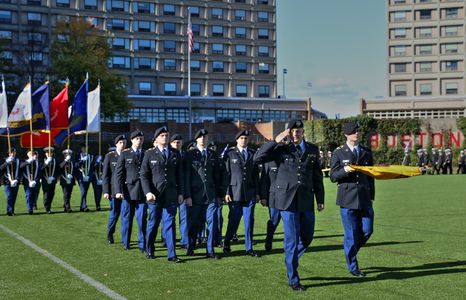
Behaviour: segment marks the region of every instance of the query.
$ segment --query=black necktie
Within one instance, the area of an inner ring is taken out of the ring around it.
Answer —
[[[164,159],[167,160],[167,150],[164,148],[162,152]]]
[[[300,145],[298,145],[300,144],[296,145],[297,152],[300,158],[302,155],[302,150]]]
[[[247,158],[246,154],[246,150],[242,150],[242,155],[244,160],[248,159]]]
[[[358,152],[356,148],[356,146],[353,150],[353,155],[355,160],[354,160],[356,164],[358,161]]]
[[[202,161],[205,162],[206,158],[206,150],[202,150]]]

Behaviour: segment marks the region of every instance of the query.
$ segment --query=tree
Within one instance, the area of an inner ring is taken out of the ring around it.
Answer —
[[[111,55],[111,49],[107,42],[107,37],[102,35],[102,31],[97,30],[93,25],[83,18],[76,18],[69,22],[58,22],[55,29],[50,53],[51,61],[51,75],[53,85],[52,88],[53,94],[57,93],[63,86],[59,83],[65,81],[68,77],[70,84],[70,99],[72,100],[74,94],[84,81],[87,73],[89,74],[89,90],[94,89],[97,85],[99,79],[101,84],[101,112],[106,116],[112,116],[116,113],[127,113],[131,106],[127,99],[127,92],[123,78],[113,72],[108,66],[108,62]]]

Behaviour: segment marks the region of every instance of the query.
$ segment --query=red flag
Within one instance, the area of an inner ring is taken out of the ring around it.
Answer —
[[[33,132],[32,135],[34,148],[39,148],[48,147],[49,145],[49,133],[47,132],[42,131],[40,132]],[[28,132],[21,135],[20,143],[22,148],[30,148],[30,135],[32,134]],[[55,145],[53,138],[60,133],[62,129],[55,128],[57,129],[52,128],[51,131],[51,145]]]
[[[62,91],[54,98],[50,104],[50,116],[51,128],[58,128],[63,129],[68,128],[68,89],[68,84],[66,84]]]

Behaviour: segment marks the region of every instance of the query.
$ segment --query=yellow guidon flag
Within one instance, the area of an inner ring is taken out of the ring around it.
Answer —
[[[365,166],[349,165],[353,168],[358,171],[374,178],[383,180],[390,179],[406,178],[409,177],[418,176],[422,174],[422,168],[410,166],[395,165],[385,166]]]

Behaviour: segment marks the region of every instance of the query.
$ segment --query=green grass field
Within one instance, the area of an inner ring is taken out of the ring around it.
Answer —
[[[326,211],[317,214],[315,238],[309,250],[301,259],[299,270],[302,282],[308,289],[303,293],[292,292],[287,285],[282,247],[283,229],[279,227],[272,254],[263,252],[267,209],[257,205],[255,235],[258,244],[254,247],[264,256],[260,258],[245,257],[243,243],[234,245],[232,255],[217,261],[204,259],[204,249],[198,249],[196,257],[185,257],[185,251],[178,250],[178,255],[188,261],[182,264],[172,264],[166,261],[166,251],[162,248],[158,238],[155,260],[147,260],[138,250],[124,251],[119,243],[106,245],[105,231],[108,214],[108,203],[104,202],[104,212],[61,214],[63,201],[60,188],[54,200],[55,215],[45,215],[42,207],[32,216],[26,214],[24,192],[19,193],[15,217],[5,216],[5,195],[2,187],[0,195],[0,223],[120,294],[129,299],[284,299],[288,298],[349,299],[357,298],[372,299],[464,299],[466,292],[466,175],[443,175],[377,182],[375,209],[375,231],[367,246],[363,248],[358,256],[360,267],[368,276],[363,279],[351,278],[346,271],[342,247],[342,227],[335,199],[336,186],[326,179]],[[59,298],[78,299],[101,299],[106,297],[96,289],[0,229],[0,299],[55,299]],[[73,209],[78,210],[78,189],[74,188]],[[223,213],[226,220],[228,208],[224,207]],[[238,233],[242,233],[242,224]],[[120,237],[115,235],[118,243]]]

